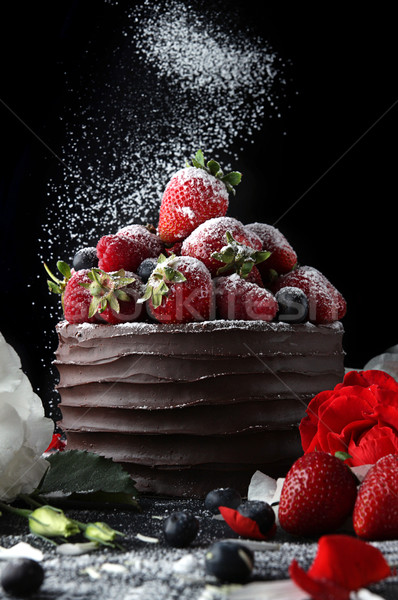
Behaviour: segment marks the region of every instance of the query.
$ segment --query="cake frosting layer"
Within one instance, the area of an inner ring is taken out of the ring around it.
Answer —
[[[284,476],[284,470],[302,452],[297,427],[311,398],[322,390],[332,389],[344,376],[341,322],[319,326],[307,323],[298,325],[258,321],[212,321],[182,325],[165,325],[150,323],[129,323],[116,325],[70,324],[63,322],[57,326],[59,341],[55,362],[60,374],[58,389],[61,395],[62,427],[67,433],[68,447],[95,451],[127,465],[139,487],[146,491],[174,495],[185,495],[183,481],[192,495],[201,495],[206,482],[217,479],[219,486],[231,484],[234,472],[238,481],[247,485],[254,470],[258,468],[269,474]],[[166,474],[171,473],[168,485]],[[196,479],[194,472],[202,475]]]

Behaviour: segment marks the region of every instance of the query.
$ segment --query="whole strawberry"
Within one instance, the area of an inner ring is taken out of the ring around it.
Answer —
[[[217,275],[219,270],[225,266],[225,263],[220,256],[215,256],[228,244],[227,235],[229,233],[235,241],[246,246],[248,250],[261,251],[262,245],[261,240],[254,234],[248,234],[245,229],[245,226],[239,221],[231,217],[224,216],[210,219],[200,225],[184,240],[181,250],[181,255],[190,256],[197,258],[203,262],[213,276]]]
[[[163,250],[163,244],[158,236],[148,230],[145,226],[134,224],[121,229],[117,234],[112,234],[101,237],[97,244],[98,267],[105,272],[117,271],[121,269],[132,272],[136,272],[141,262],[146,258],[157,258]]]
[[[84,269],[75,272],[67,282],[63,293],[62,300],[64,315],[65,319],[70,323],[75,324],[89,322],[95,322],[99,320],[96,313],[91,314],[90,309],[93,298],[90,292],[84,285],[89,285],[92,283],[89,277],[90,269]]]
[[[287,273],[292,270],[297,262],[297,256],[294,250],[286,238],[278,229],[271,225],[263,223],[255,223],[244,226],[246,230],[255,234],[262,240],[262,249],[271,252],[269,259],[260,266],[259,269],[264,279],[269,281],[271,280],[275,271],[278,275]]]
[[[234,192],[234,186],[241,181],[241,173],[233,172],[224,175],[217,161],[211,160],[205,164],[203,153],[199,150],[192,161],[192,166],[188,166],[175,173],[169,182],[164,192],[161,203],[159,216],[158,233],[161,239],[168,244],[180,241],[187,237],[196,227],[208,219],[225,215],[228,208],[228,198],[229,192]]]
[[[257,320],[272,321],[276,315],[278,309],[278,305],[274,297],[270,291],[244,279],[239,274],[235,273],[228,276],[219,277],[215,279],[215,287],[217,314],[219,318],[229,320]]]
[[[342,295],[324,275],[314,267],[308,266],[302,266],[280,277],[272,284],[272,291],[275,293],[282,288],[289,286],[296,287],[302,290],[307,297],[309,304],[309,321],[316,324],[324,324],[333,322],[342,319],[346,312],[346,302]]]
[[[279,521],[282,528],[293,535],[312,536],[323,534],[334,531],[343,524],[345,520],[351,513],[354,506],[357,490],[355,477],[341,459],[326,453],[316,451],[308,453],[301,457],[293,464],[286,477],[282,489],[279,506]]]
[[[47,283],[50,291],[60,295],[65,319],[70,323],[74,324],[90,322],[111,323],[118,323],[122,321],[129,321],[138,319],[142,312],[142,306],[137,304],[138,297],[143,293],[144,287],[138,277],[133,273],[127,273],[123,270],[111,273],[107,273],[97,268],[74,271],[70,269],[69,265],[63,261],[58,261],[57,266],[63,277],[63,281],[55,276],[45,264],[44,266],[50,278]]]
[[[93,269],[88,273],[89,283],[81,283],[82,287],[86,288],[90,293],[91,297],[91,302],[89,314],[98,315],[103,322],[114,324],[135,321],[141,317],[143,310],[142,304],[137,302],[144,292],[144,285],[134,273],[121,270],[117,272],[107,273],[98,269]]]
[[[371,540],[398,539],[398,455],[391,454],[380,458],[368,472],[359,488],[358,494],[353,513],[353,524],[355,532],[360,538]]]
[[[157,266],[152,272],[147,283],[144,295],[138,302],[148,301],[147,310],[153,318],[162,323],[183,323],[207,320],[211,317],[214,303],[213,285],[210,273],[202,262],[192,257],[180,257],[172,255],[167,258],[162,254],[158,260]]]

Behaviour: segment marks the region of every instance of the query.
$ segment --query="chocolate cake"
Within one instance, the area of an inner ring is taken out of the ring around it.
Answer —
[[[343,327],[340,321],[323,325],[258,321],[216,320],[183,324],[167,324],[132,322],[114,325],[58,323],[57,330],[59,341],[55,363],[60,375],[58,390],[61,396],[62,428],[67,433],[68,449],[81,449],[97,452],[124,464],[132,475],[140,491],[173,496],[200,497],[215,487],[232,486],[245,493],[252,474],[257,468],[271,476],[284,476],[293,461],[302,453],[298,425],[311,398],[322,390],[331,389],[341,381],[344,373],[342,343]]]

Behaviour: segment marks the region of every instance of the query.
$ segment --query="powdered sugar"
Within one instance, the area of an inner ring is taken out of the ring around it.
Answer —
[[[229,154],[236,138],[243,145],[250,141],[251,133],[260,128],[264,118],[275,113],[275,97],[283,95],[284,79],[282,62],[266,41],[236,27],[233,18],[223,11],[222,21],[214,7],[204,6],[203,12],[189,3],[175,0],[154,3],[144,0],[132,10],[127,9],[119,34],[120,42],[103,50],[108,69],[99,71],[94,56],[86,88],[78,75],[68,74],[71,99],[76,98],[80,108],[63,117],[66,123],[66,141],[62,156],[64,163],[58,182],[56,178],[50,183],[48,217],[42,242],[43,257],[47,260],[68,259],[80,245],[95,244],[98,238],[131,222],[157,222],[157,214],[163,191],[172,173],[201,147],[208,156],[218,159],[219,151]],[[222,183],[210,178],[204,170],[199,176],[227,193]],[[116,3],[109,2],[110,10],[120,11]],[[67,226],[61,230],[58,225],[61,219]]]

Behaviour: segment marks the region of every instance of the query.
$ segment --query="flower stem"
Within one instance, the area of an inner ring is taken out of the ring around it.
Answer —
[[[13,514],[15,514],[22,517],[28,518],[30,515],[32,511],[28,509],[19,509],[7,504],[0,501],[0,508],[1,508]]]

